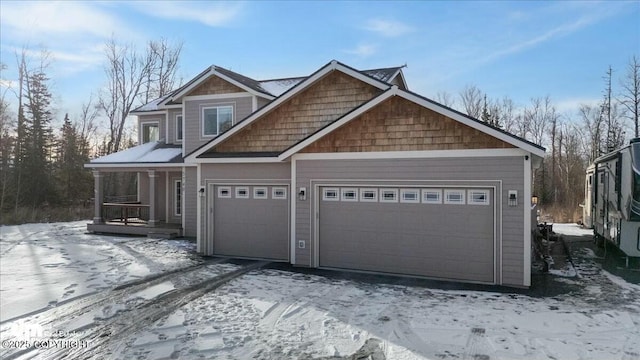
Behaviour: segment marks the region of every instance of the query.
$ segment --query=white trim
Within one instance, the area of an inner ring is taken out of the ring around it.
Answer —
[[[341,188],[340,191],[340,200],[344,202],[358,202],[359,200],[358,198],[359,192],[357,188]],[[353,193],[354,197],[353,198],[349,198],[344,195],[347,193]]]
[[[216,137],[227,130],[220,132],[219,109],[224,108],[231,108],[231,129],[235,122],[235,102],[231,105],[226,105],[222,104],[216,105],[212,105],[204,104],[200,105],[200,111],[201,115],[200,120],[201,131],[200,135],[203,139]],[[216,109],[216,134],[205,134],[205,111],[210,109]]]
[[[187,168],[183,167],[181,172],[182,186],[182,192],[181,196],[182,202],[181,207],[182,205],[182,209],[185,209],[186,201],[185,199],[186,197],[185,185],[187,184],[186,173],[186,169]],[[182,213],[181,220],[181,224],[184,232],[185,224],[186,216],[186,211],[183,210]]]
[[[181,97],[185,94],[189,92],[198,86],[204,81],[208,80],[210,76],[215,74],[215,69],[212,65],[207,72],[203,74],[200,78],[178,93],[172,96],[168,96],[167,99],[163,100],[159,105],[164,105],[162,104],[171,100],[175,100]]]
[[[477,189],[468,189],[467,192],[467,204],[470,205],[490,205],[489,193],[491,193],[487,190]],[[478,202],[474,201],[473,197],[473,193],[482,193],[484,196],[484,201],[482,202]]]
[[[165,143],[170,143],[169,134],[169,125],[170,119],[169,121],[168,111],[167,114],[165,117]]]
[[[217,71],[215,66],[211,66],[207,72],[203,74],[200,78],[178,93],[164,100],[163,103],[171,100],[175,100],[186,96],[184,95],[188,93],[199,86],[204,82],[210,79],[210,77],[215,75],[223,80],[232,84],[241,89],[243,89],[250,94],[270,99],[273,99],[273,96],[266,94],[258,92],[250,88],[243,84],[238,82],[231,78]]]
[[[284,160],[295,154],[309,145],[315,142],[321,138],[337,129],[357,117],[368,111],[382,102],[397,94],[398,87],[394,85],[384,92],[370,100],[347,115],[332,123],[311,136],[295,145],[281,154],[279,155],[279,159]]]
[[[443,193],[442,189],[432,188],[426,188],[421,190],[421,202],[424,204],[442,204],[443,202]],[[435,193],[439,196],[438,197],[437,201],[432,200],[428,200],[426,195],[430,193]]]
[[[360,202],[378,202],[378,189],[376,188],[370,188],[362,187],[364,188],[360,188]],[[367,198],[362,194],[367,193],[373,194],[373,198]]]
[[[252,99],[252,113],[256,111],[258,109],[258,105],[257,96],[253,96]]]
[[[250,194],[249,187],[247,186],[236,186],[234,190],[236,200],[237,199],[248,199],[250,198]],[[242,192],[246,193],[243,195],[240,193]]]
[[[141,111],[135,112],[137,111],[132,111],[131,110],[130,115],[138,116],[155,115],[165,115],[167,112],[167,110],[155,110],[151,111]]]
[[[470,150],[467,149],[463,150],[435,150],[413,151],[399,151],[377,152],[351,152],[329,153],[297,153],[292,156],[298,160],[345,160],[368,159],[392,159],[425,158],[443,158],[466,157],[498,157],[521,156],[528,155],[528,153],[520,149],[480,149]]]
[[[399,196],[400,203],[420,203],[421,199],[421,194],[420,189],[414,188],[404,188],[400,189],[400,198]],[[412,199],[405,199],[405,194],[409,194],[410,193],[414,193],[415,195],[415,199],[411,200]]]
[[[290,215],[290,263],[295,265],[296,259],[296,219],[296,204],[297,198],[295,193],[295,189],[297,189],[296,178],[296,161],[292,159],[291,164],[291,180],[290,178],[291,185],[290,190],[291,192],[290,196],[291,200],[290,207],[291,210]],[[306,241],[310,242],[311,238]],[[310,196],[307,197],[310,198]]]
[[[218,186],[217,191],[217,197],[220,198],[232,198],[232,191],[230,186]],[[222,191],[226,191],[227,195],[223,195]]]
[[[214,94],[200,95],[184,96],[183,101],[191,101],[208,100],[229,99],[238,98],[251,97],[255,95],[244,92],[238,92],[236,93]]]
[[[396,188],[388,188],[386,189],[382,188],[378,191],[380,191],[379,200],[379,202],[384,203],[398,203],[398,189]],[[394,198],[393,199],[389,199],[385,198],[385,193],[394,194]]]
[[[287,191],[286,187],[279,187],[273,186],[272,189],[272,194],[271,198],[274,200],[286,200],[287,198]],[[280,195],[276,196],[277,191],[278,192],[282,192],[283,195],[281,197]]]
[[[249,158],[199,158],[186,162],[190,164],[203,163],[277,163],[282,162],[276,157],[251,157]],[[187,159],[184,160],[187,161]]]
[[[255,186],[252,188],[253,198],[254,199],[268,199],[268,187],[260,186]],[[264,193],[262,197],[259,197],[257,193],[258,191],[262,191]]]
[[[84,165],[85,168],[112,168],[116,169],[123,168],[154,168],[160,170],[164,168],[194,167],[198,165],[197,163],[190,164],[178,163],[89,163]]]
[[[170,202],[170,192],[172,191],[170,188],[170,181],[169,172],[165,172],[165,221],[169,223],[170,215],[169,217],[170,212],[170,208],[168,205]]]
[[[463,205],[466,203],[466,193],[465,189],[444,189],[444,204]],[[458,192],[461,196],[461,201],[454,201],[449,199],[448,196],[449,194],[453,194]]]
[[[337,70],[378,88],[385,90],[389,88],[389,85],[385,83],[348,68],[334,60],[289,90],[246,118],[240,123],[227,131],[213,140],[205,146],[189,155],[190,160],[196,158],[203,153],[209,150],[235,134],[254,122],[261,117],[299,93],[303,91],[332,71]]]
[[[182,143],[184,140],[184,133],[183,129],[184,117],[181,113],[176,113],[174,118],[175,120],[175,142],[178,143]],[[178,139],[179,128],[180,128],[180,132],[182,132],[182,138]],[[181,119],[180,123],[181,127],[178,127],[178,117],[182,118]]]
[[[521,203],[523,204],[524,212],[524,259],[523,268],[524,274],[523,285],[529,287],[531,284],[531,240],[532,235],[531,230],[532,226],[531,221],[531,208],[527,204],[531,198],[532,175],[531,166],[531,162],[525,158],[523,159],[524,166],[524,189],[523,193],[524,199]]]
[[[322,190],[322,201],[340,201],[340,189],[336,187],[323,187]],[[331,192],[329,193],[335,193],[335,197],[329,197],[328,198],[327,193]]]
[[[206,239],[202,238],[207,234],[203,234],[202,227],[202,198],[199,192],[201,184],[201,167],[198,163],[196,169],[195,189],[189,191],[195,191],[196,197],[196,204],[197,208],[196,210],[197,214],[196,219],[196,229],[197,251],[203,255],[206,251]],[[205,194],[205,196],[209,196],[209,194]]]
[[[161,140],[160,137],[160,123],[161,119],[155,119],[151,120],[152,119],[148,120],[139,121],[139,129],[138,144],[142,145],[143,144],[150,142],[156,142]],[[145,142],[144,141],[144,129],[145,125],[151,125],[149,124],[154,124],[157,126],[158,130],[158,139]]]

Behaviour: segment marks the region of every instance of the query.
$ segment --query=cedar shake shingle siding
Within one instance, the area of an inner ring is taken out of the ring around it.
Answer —
[[[204,95],[219,94],[240,93],[245,91],[236,86],[230,83],[215,76],[213,76],[207,80],[199,86],[187,94],[187,96]]]
[[[310,135],[317,130],[330,123],[379,94],[381,90],[343,73],[338,71],[334,71],[278,107],[225,142],[216,147],[215,152],[280,152]]]
[[[352,152],[391,151],[444,150],[463,149],[513,148],[513,146],[493,137],[405,99],[396,96],[382,103],[307,147],[300,152],[307,153]]]

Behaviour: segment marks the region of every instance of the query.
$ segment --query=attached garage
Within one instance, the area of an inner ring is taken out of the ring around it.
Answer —
[[[213,252],[217,255],[253,258],[260,258],[286,262],[289,258],[289,223],[288,186],[260,185],[252,184],[218,185],[210,184],[210,199],[214,209],[209,220],[214,224],[210,228],[213,234]]]
[[[319,267],[362,270],[491,283],[495,282],[496,264],[496,221],[495,192],[493,188],[432,186],[424,187],[402,185],[381,187],[363,186],[320,186],[318,192],[319,212],[317,224]]]

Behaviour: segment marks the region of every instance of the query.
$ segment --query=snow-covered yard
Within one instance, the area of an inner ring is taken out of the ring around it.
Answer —
[[[5,340],[22,340],[33,329],[36,334],[62,332],[92,342],[101,342],[99,352],[89,353],[99,357],[129,359],[191,358],[270,359],[348,358],[354,355],[383,359],[640,359],[640,287],[601,269],[594,251],[588,248],[575,249],[574,259],[578,276],[570,278],[547,275],[556,290],[551,296],[541,296],[539,291],[494,291],[446,290],[447,286],[428,287],[418,281],[412,286],[366,281],[360,276],[326,276],[326,272],[280,270],[267,267],[253,270],[196,296],[192,290],[177,293],[176,299],[169,297],[173,292],[210,281],[223,274],[239,270],[244,264],[205,260],[194,254],[194,245],[186,241],[92,235],[85,234],[85,222],[0,227],[0,329],[3,342],[0,355],[16,354],[29,357],[52,349],[17,353],[7,348]],[[579,236],[583,230],[571,225],[554,226],[555,231]],[[153,304],[166,310],[155,318],[148,316]],[[160,277],[156,274],[172,272],[172,276]]]

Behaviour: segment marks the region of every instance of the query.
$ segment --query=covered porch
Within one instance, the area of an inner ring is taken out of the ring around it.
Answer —
[[[92,223],[86,225],[89,232],[140,235],[169,238],[184,236],[183,225],[183,166],[180,148],[156,148],[152,142],[94,160],[85,167],[92,168],[94,179],[94,215]],[[128,194],[114,194],[116,187],[110,187],[105,196],[107,174],[126,173],[133,174],[135,178],[135,194],[131,194],[131,187]],[[153,153],[160,151],[165,158],[163,162],[136,161],[141,155],[144,160],[157,158]]]

